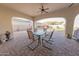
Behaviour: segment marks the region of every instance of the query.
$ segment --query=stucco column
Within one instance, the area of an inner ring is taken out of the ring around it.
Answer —
[[[66,33],[65,31],[66,37],[71,39],[72,37],[73,30],[74,22],[74,17],[71,16],[66,18],[67,19],[66,22]]]
[[[33,23],[33,31],[35,28],[35,19],[36,18],[32,17]]]

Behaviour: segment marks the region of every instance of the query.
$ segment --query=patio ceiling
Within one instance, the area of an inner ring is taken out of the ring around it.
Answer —
[[[4,4],[0,4],[6,6],[7,7],[17,11],[28,15],[32,17],[35,17],[41,15],[39,7],[40,9],[41,7],[41,3],[6,3]],[[50,9],[46,11],[48,11],[48,13],[53,12],[59,10],[63,9],[61,8],[66,8],[72,3],[45,3],[43,4],[45,8],[49,8]]]

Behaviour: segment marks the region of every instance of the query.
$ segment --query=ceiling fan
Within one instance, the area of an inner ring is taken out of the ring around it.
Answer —
[[[48,11],[46,11],[50,9],[49,8],[45,8],[43,3],[42,5],[41,3],[41,8],[39,8],[41,13],[41,14],[48,13]]]

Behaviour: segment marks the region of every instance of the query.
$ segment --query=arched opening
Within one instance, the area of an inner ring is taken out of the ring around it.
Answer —
[[[47,26],[47,28],[48,26],[47,31],[51,31],[54,30],[54,34],[56,34],[54,36],[56,37],[61,35],[61,36],[65,35],[65,29],[66,19],[62,17],[57,17],[53,18],[49,18],[37,20],[35,23],[35,28],[40,28],[38,27],[43,28],[45,27],[43,26]]]
[[[28,28],[33,26],[33,21],[32,21],[28,19],[17,17],[12,17],[12,24],[13,32],[26,31]]]
[[[14,38],[20,39],[27,38],[28,37],[27,30],[29,28],[33,29],[33,21],[28,19],[17,17],[12,17],[12,27]]]
[[[77,32],[77,30],[79,30],[79,14],[75,17],[75,20],[74,20],[74,27],[73,27],[73,37],[76,37],[77,36],[77,34],[79,34],[79,33],[78,33],[79,31]],[[78,35],[79,36],[79,35]]]

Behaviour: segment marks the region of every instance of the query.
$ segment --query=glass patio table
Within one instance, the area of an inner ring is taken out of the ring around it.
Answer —
[[[48,47],[43,43],[43,35],[45,38],[46,36],[45,37],[46,32],[47,31],[42,30],[38,30],[34,32],[33,31],[33,35],[34,35],[38,37],[38,41],[37,45],[34,49],[38,47],[38,46],[46,48],[50,50],[52,49]]]
[[[42,46],[43,41],[42,36],[45,35],[46,32],[42,30],[38,30],[32,33],[38,37],[38,46],[41,45]]]

